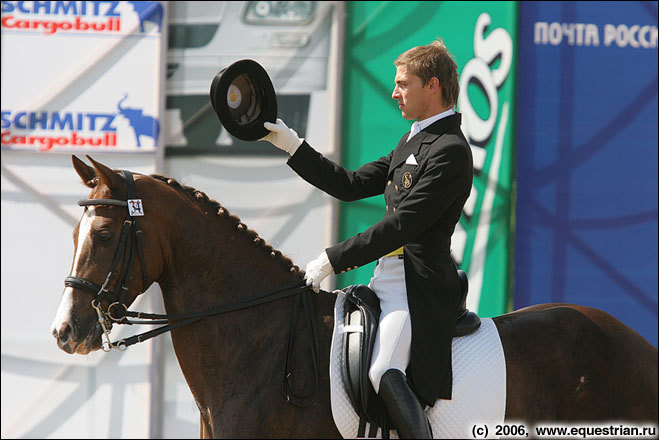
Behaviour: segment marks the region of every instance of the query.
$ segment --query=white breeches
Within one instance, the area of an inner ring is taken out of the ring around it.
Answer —
[[[370,281],[369,286],[376,294],[380,301],[381,313],[369,373],[369,378],[376,392],[379,392],[380,381],[385,372],[390,369],[398,369],[404,373],[409,363],[411,340],[411,324],[407,299],[405,280],[404,261],[397,256],[380,258]]]

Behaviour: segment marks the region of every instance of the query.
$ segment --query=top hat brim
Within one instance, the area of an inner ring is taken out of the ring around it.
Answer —
[[[239,139],[246,141],[254,141],[262,138],[271,132],[263,127],[265,121],[275,123],[277,116],[277,107],[276,96],[273,85],[265,69],[255,61],[247,59],[235,62],[218,73],[212,81],[210,92],[211,103],[221,123],[230,134]]]

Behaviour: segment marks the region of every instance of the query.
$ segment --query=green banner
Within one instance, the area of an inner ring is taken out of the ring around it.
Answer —
[[[511,267],[513,244],[512,224],[514,163],[513,124],[514,119],[515,57],[514,45],[517,31],[517,6],[515,2],[351,2],[347,4],[343,109],[342,164],[351,170],[389,153],[404,133],[409,130],[412,121],[403,120],[395,101],[391,98],[396,68],[393,64],[398,55],[411,47],[428,44],[437,38],[442,38],[455,57],[460,75],[461,92],[458,107],[463,116],[462,128],[472,147],[475,171],[472,192],[452,240],[452,254],[461,269],[467,272],[471,284],[467,307],[483,316],[495,316],[507,311],[511,287]],[[385,205],[383,195],[361,201],[341,204],[340,213],[339,240],[344,240],[364,230],[382,218]],[[367,284],[372,275],[375,262],[339,276],[336,283],[339,288],[352,284]]]

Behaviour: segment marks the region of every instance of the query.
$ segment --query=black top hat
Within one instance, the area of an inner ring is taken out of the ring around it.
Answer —
[[[255,141],[267,135],[270,131],[262,127],[265,121],[276,123],[277,113],[276,97],[273,85],[265,69],[254,60],[245,59],[236,62],[219,72],[212,81],[210,92],[210,99],[214,109],[221,123],[230,134],[239,139],[247,141]]]

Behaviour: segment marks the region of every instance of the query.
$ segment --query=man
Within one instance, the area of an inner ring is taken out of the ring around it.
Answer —
[[[308,182],[343,201],[351,201],[384,193],[386,205],[384,218],[364,232],[326,249],[306,266],[306,278],[317,293],[321,281],[333,272],[342,273],[376,260],[377,265],[369,286],[380,299],[382,310],[369,377],[397,427],[399,436],[406,438],[430,438],[431,434],[422,404],[432,406],[437,398],[450,399],[452,386],[451,343],[460,301],[460,282],[450,254],[450,239],[470,192],[473,175],[473,162],[470,148],[460,128],[461,115],[454,111],[459,91],[457,65],[442,41],[436,41],[431,44],[412,48],[397,57],[395,83],[392,98],[398,102],[403,118],[416,121],[391,153],[354,171],[347,170],[325,158],[282,122],[263,124],[271,132],[264,139],[292,155],[287,164]]]

